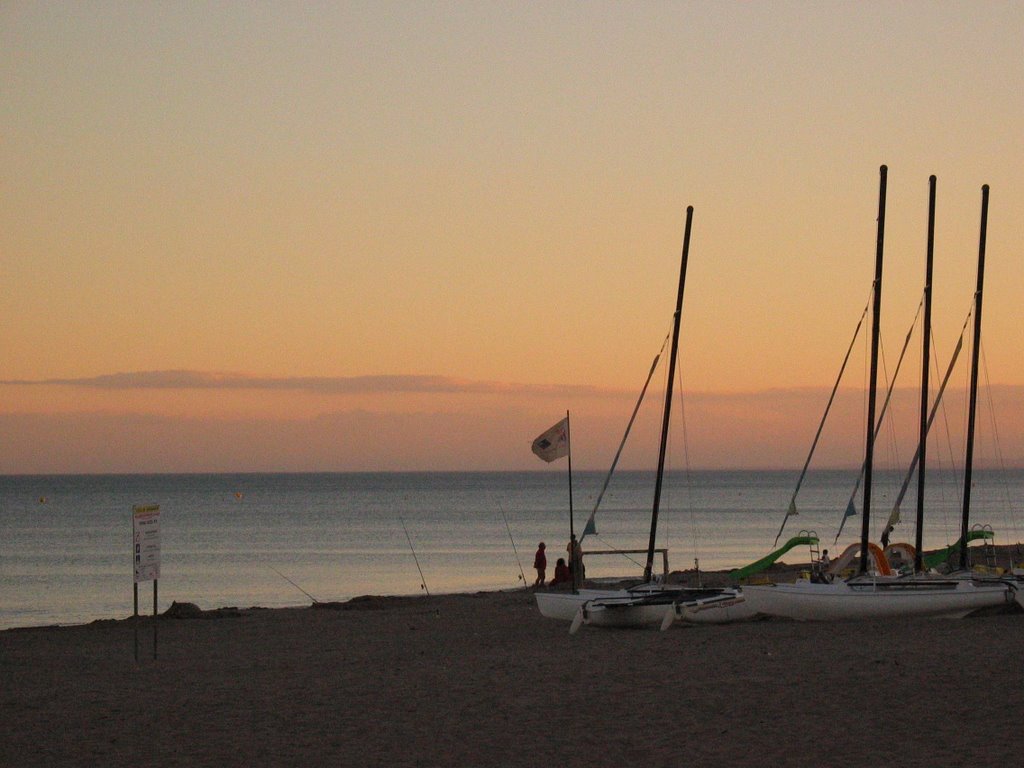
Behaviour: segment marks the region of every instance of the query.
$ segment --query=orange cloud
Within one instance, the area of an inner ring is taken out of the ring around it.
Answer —
[[[529,451],[530,441],[568,410],[572,416],[573,465],[581,469],[607,469],[633,406],[635,394],[584,387],[538,387],[426,377],[357,377],[353,379],[269,379],[234,377],[214,385],[220,375],[193,373],[112,376],[58,383],[35,382],[29,388],[39,395],[13,408],[10,392],[27,388],[25,384],[3,386],[0,417],[0,473],[267,471],[515,470],[544,469]],[[674,465],[701,468],[756,468],[799,469],[804,462],[828,396],[826,389],[808,388],[725,394],[688,392],[685,397],[685,432],[675,418],[672,439]],[[1024,465],[1024,419],[1013,406],[1024,394],[1024,387],[992,387],[989,394],[1002,442],[997,447],[986,400],[982,404],[977,455],[979,466]],[[813,468],[856,467],[864,451],[863,399],[860,391],[840,390],[813,462]],[[875,453],[880,464],[896,468],[907,465],[916,446],[917,393],[909,389],[895,391],[891,419]],[[651,391],[634,428],[619,466],[643,469],[655,466],[662,393]],[[963,389],[947,392],[947,415],[939,418],[953,433],[929,454],[946,467],[962,461]],[[72,390],[58,410],[47,405],[52,390]],[[183,401],[171,384],[194,386]]]

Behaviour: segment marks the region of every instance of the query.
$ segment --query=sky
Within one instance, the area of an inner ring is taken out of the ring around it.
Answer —
[[[923,287],[929,174],[939,178],[933,291],[935,366],[944,370],[974,299],[983,183],[990,185],[983,334],[987,462],[1024,465],[1024,363],[1019,356],[1024,257],[1024,2],[548,2],[128,3],[3,2],[0,9],[0,474],[52,472],[294,471],[542,469],[528,447],[533,437],[570,412],[574,467],[608,467],[650,365],[671,325],[687,205],[695,207],[679,350],[685,429],[674,426],[673,449],[694,467],[800,468],[872,285],[880,165],[889,166],[881,334],[890,373],[919,304]],[[854,466],[863,456],[865,347],[858,341],[824,440],[821,466]],[[904,460],[913,452],[920,338],[910,345],[893,411]],[[649,468],[656,453],[663,365],[623,458],[623,467]],[[950,383],[951,441],[963,441],[965,365]]]

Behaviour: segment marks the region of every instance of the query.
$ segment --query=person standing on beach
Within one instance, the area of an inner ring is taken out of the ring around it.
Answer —
[[[573,533],[566,549],[569,556],[569,567],[572,574],[574,587],[582,585],[585,575],[585,569],[583,565],[581,545]]]
[[[540,542],[535,556],[534,567],[537,572],[537,577],[533,586],[544,586],[546,577],[546,562],[545,546],[544,542]]]

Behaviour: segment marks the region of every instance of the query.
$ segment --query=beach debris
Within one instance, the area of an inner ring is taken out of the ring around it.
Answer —
[[[163,616],[169,618],[198,618],[202,616],[203,610],[197,605],[193,603],[173,601],[170,607],[164,612]]]
[[[203,610],[193,603],[173,601],[170,607],[162,614],[160,618],[183,619],[214,619],[239,617],[244,614],[236,607],[226,607],[209,610]]]

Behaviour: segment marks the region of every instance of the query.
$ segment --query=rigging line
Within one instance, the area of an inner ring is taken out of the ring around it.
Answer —
[[[957,452],[954,450],[952,430],[950,424],[950,413],[945,401],[942,405],[943,422],[945,427],[946,441],[945,441],[947,452],[950,462],[950,473],[954,472],[957,466],[956,456]],[[956,494],[957,504],[957,508],[962,508],[962,494],[961,477],[954,475],[954,479],[953,486]],[[944,517],[943,521],[947,542],[948,544],[950,538],[951,522],[949,518],[948,510],[944,510]]]
[[[897,379],[919,317],[923,303],[923,298],[906,335],[891,383],[887,382],[887,392],[872,433],[872,442],[876,441],[883,425],[894,390]],[[861,471],[844,511],[835,539],[837,543],[846,521],[850,515],[849,510],[855,509],[854,500],[866,473],[867,467],[866,457],[862,464]],[[885,362],[884,347],[880,347],[883,371],[886,367]],[[893,429],[892,421],[890,416],[889,425]],[[892,454],[898,453],[894,449]],[[888,375],[884,374],[886,380]]]
[[[893,393],[899,373],[915,329],[921,317],[925,301],[923,294],[907,334],[897,364],[886,400],[886,406]],[[900,465],[899,448],[896,432],[895,419],[890,413],[888,421],[890,448],[895,467]]]
[[[661,357],[670,338],[670,333],[665,338],[661,347],[653,361],[648,375],[627,425],[625,432],[611,464],[591,513],[578,540],[581,545],[588,532],[593,530],[596,534],[596,527],[594,523],[596,514],[612,477],[650,383],[652,379]]]
[[[895,466],[899,465],[898,445],[896,440],[894,420],[892,414],[883,411],[888,418],[885,421],[889,453],[891,460],[895,462]],[[887,388],[887,392],[891,394],[895,386],[896,377],[898,374],[898,368],[891,383],[889,382],[885,356],[883,347],[881,355],[883,370],[883,375]]]
[[[940,386],[927,421],[925,431],[926,435],[930,433],[931,426],[943,397],[946,387],[954,370],[959,354],[962,349],[967,323],[965,323]],[[887,526],[894,525],[899,521],[899,513],[900,507],[920,459],[920,444],[914,455],[890,515]],[[936,375],[938,371],[936,366]]]
[[[948,414],[945,400],[935,402],[937,407],[941,407],[945,429],[945,443],[951,462],[949,472],[953,471],[951,435],[948,420]],[[947,502],[948,488],[946,482],[939,485],[941,490],[940,507],[942,514],[943,531],[948,534],[949,528],[949,516]],[[943,469],[944,456],[941,451],[943,445],[942,441],[937,441],[937,449],[934,455],[939,464],[939,468]],[[939,376],[938,361],[936,357],[933,361],[935,375]],[[963,331],[958,342],[958,347],[962,347]],[[936,348],[935,340],[933,335],[932,349]],[[958,501],[957,508],[962,505]]]
[[[613,550],[622,557],[628,560],[638,567],[642,569],[644,568],[644,564],[633,558],[619,547],[611,543],[600,535],[596,533],[592,534],[597,540],[605,544],[609,548]]]
[[[867,415],[868,414],[869,386],[870,363],[871,349],[871,333],[869,332],[864,334],[863,348],[861,391],[862,395],[862,409],[860,429],[861,433],[865,433],[869,427]]]
[[[672,475],[675,467],[676,468],[673,438],[675,431],[674,421],[678,418],[678,414],[674,414],[674,418],[670,419],[667,425],[667,431],[665,467],[665,474]],[[661,507],[666,510],[672,510],[674,501],[673,494],[675,489],[673,482],[668,482],[663,485],[661,500]],[[662,539],[667,539],[667,532],[673,530],[671,526],[674,521],[669,517],[662,529],[663,533]],[[670,375],[666,366],[666,372],[664,380],[666,388]],[[676,370],[677,375],[679,370],[679,363],[677,357]]]
[[[833,403],[854,346],[868,312],[870,301],[866,305],[858,322],[840,368],[839,374],[834,384],[824,412],[817,429],[815,436],[792,495],[787,511],[775,540],[773,547],[777,545],[790,515],[796,514],[796,499],[806,475],[811,461],[821,436],[824,426]]]
[[[965,452],[965,447],[958,451],[954,451],[952,432],[949,423],[949,411],[943,403],[943,413],[947,435],[947,447],[949,454],[951,471],[957,468],[957,454],[963,456]],[[955,530],[956,536],[950,536],[951,524],[947,512],[944,516],[944,523],[947,543],[954,539],[959,539],[960,533],[960,519],[955,519],[951,526]],[[957,499],[957,507],[962,509],[964,496],[963,475],[954,473],[954,487]],[[972,302],[967,314],[961,336],[966,336],[966,327],[971,321],[974,315],[974,303]],[[968,404],[966,397],[963,406],[962,423],[966,424]],[[969,378],[969,370],[964,373]]]
[[[986,399],[989,420],[993,434],[993,440],[996,459],[1001,469],[1005,469],[995,416],[992,395],[991,397],[992,390],[987,361],[986,351],[983,342],[980,348],[981,370],[984,381],[984,389],[990,394]]]
[[[695,566],[699,561],[699,533],[696,520],[696,512],[694,504],[694,487],[691,470],[687,421],[685,407],[684,389],[682,385],[682,378],[681,363],[677,362],[677,378],[680,382],[679,395],[679,409],[682,428],[685,476],[686,501],[690,519],[692,540]]]
[[[991,384],[984,343],[982,341],[981,348],[982,369],[985,381],[985,388],[988,393],[987,402],[996,456],[1001,471],[1000,477],[1010,524],[1014,536],[1021,542],[1017,524],[1017,518],[1006,478],[1006,467],[995,413],[993,389]]]
[[[425,592],[427,596],[430,596],[429,590],[426,585],[424,576],[421,568],[407,529],[403,519],[399,516],[399,520],[404,531],[418,571],[421,579],[421,587]]]
[[[267,564],[270,569],[313,601],[313,603],[320,603],[317,599],[308,592],[278,570],[278,569],[271,565]]]

